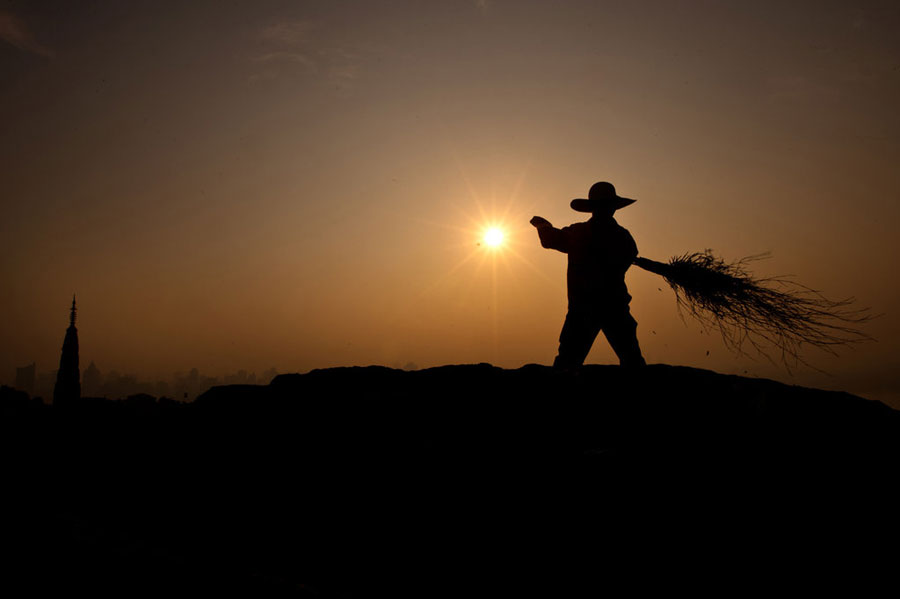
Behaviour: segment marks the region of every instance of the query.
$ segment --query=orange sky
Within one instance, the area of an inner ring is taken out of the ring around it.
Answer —
[[[0,275],[0,382],[11,384],[15,368],[36,361],[39,372],[57,367],[72,292],[78,293],[82,363],[156,378],[195,366],[210,374],[275,367],[283,373],[344,364],[431,365],[487,361],[505,367],[552,362],[565,310],[565,255],[541,249],[527,219],[538,213],[559,226],[585,218],[567,205],[601,179],[639,202],[617,214],[645,257],[660,259],[710,247],[729,259],[771,250],[774,258],[755,267],[760,275],[788,274],[836,299],[851,296],[883,316],[864,329],[879,341],[853,348],[836,359],[812,350],[805,356],[828,376],[801,367],[791,376],[783,368],[729,354],[720,340],[679,319],[672,293],[657,276],[632,268],[627,278],[646,359],[854,392],[900,405],[896,223],[900,217],[900,8],[893,2],[712,3],[459,1],[455,2],[7,2],[0,4],[0,191]],[[510,244],[494,253],[476,244],[483,225],[503,220]],[[610,364],[615,358],[601,337],[587,361]]]

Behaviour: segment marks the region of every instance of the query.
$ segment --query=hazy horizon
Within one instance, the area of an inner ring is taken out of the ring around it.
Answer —
[[[706,3],[572,1],[555,4],[485,0],[445,2],[68,2],[0,2],[1,190],[0,382],[12,385],[16,368],[35,362],[39,372],[57,368],[72,295],[76,292],[82,374],[88,364],[153,379],[193,367],[217,376],[238,370],[291,372],[350,365],[418,366],[486,362],[509,368],[552,361],[566,309],[565,255],[542,249],[528,220],[538,214],[559,226],[585,219],[568,206],[597,180],[608,180],[637,203],[616,213],[618,222],[633,234],[641,255],[656,260],[709,248],[729,260],[771,251],[772,258],[752,265],[759,276],[788,275],[834,299],[851,297],[881,316],[862,329],[878,340],[828,355],[810,348],[803,356],[828,375],[800,365],[790,374],[780,365],[730,354],[719,338],[680,318],[669,286],[655,275],[633,267],[626,276],[645,359],[854,393],[900,406],[900,288],[894,275],[900,242],[893,229],[900,216],[900,6],[889,2]],[[491,223],[505,228],[505,244],[494,250],[478,243]],[[587,363],[615,363],[615,356],[600,336]]]

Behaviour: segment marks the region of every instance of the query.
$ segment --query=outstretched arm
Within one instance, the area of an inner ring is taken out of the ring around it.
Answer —
[[[565,236],[561,230],[556,228],[547,220],[539,216],[534,216],[530,222],[537,230],[542,247],[550,249],[554,249],[566,253],[568,250]]]

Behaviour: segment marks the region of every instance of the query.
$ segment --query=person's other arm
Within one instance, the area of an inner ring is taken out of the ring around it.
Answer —
[[[542,247],[550,249],[554,249],[564,253],[568,252],[567,238],[563,230],[555,228],[548,220],[538,216],[534,216],[530,222],[537,230]]]

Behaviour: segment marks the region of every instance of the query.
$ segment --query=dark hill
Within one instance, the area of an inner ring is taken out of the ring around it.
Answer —
[[[852,582],[859,591],[858,567],[873,571],[892,554],[877,543],[893,539],[893,485],[900,448],[900,412],[856,396],[661,364],[634,371],[591,365],[571,374],[533,365],[509,371],[482,364],[406,372],[379,367],[331,369],[278,377],[268,386],[217,386],[189,405],[139,396],[126,401],[84,400],[61,409],[39,405],[6,389],[0,405],[11,502],[6,545],[19,557],[7,562],[7,580],[47,592],[84,590],[129,596],[229,593],[250,596],[507,596],[527,591],[553,596],[601,592],[621,583],[636,591],[767,589],[777,578],[799,584]]]

